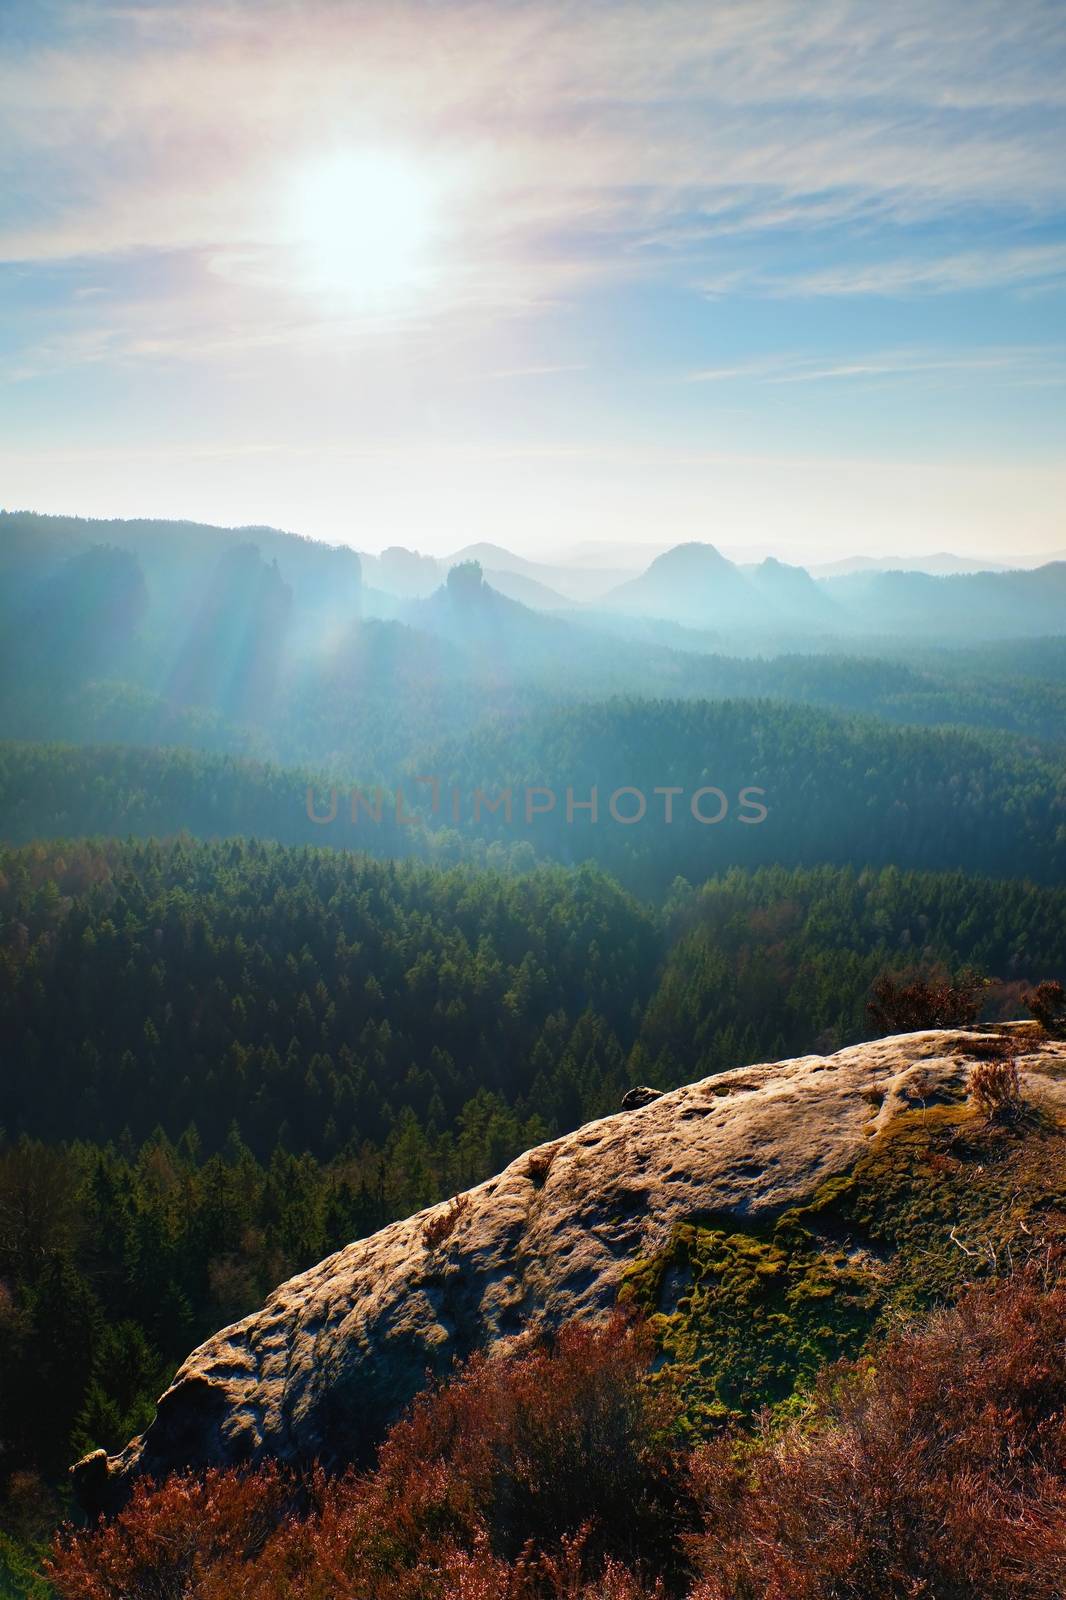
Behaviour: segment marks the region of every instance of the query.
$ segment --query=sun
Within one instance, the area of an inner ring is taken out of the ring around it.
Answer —
[[[313,163],[300,174],[293,188],[290,231],[298,256],[300,284],[308,290],[370,308],[389,307],[418,297],[432,282],[434,274],[434,246],[440,231],[441,194],[427,171],[410,156],[380,151],[343,151]]]

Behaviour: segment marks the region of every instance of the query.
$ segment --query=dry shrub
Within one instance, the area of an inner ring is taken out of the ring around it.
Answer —
[[[424,1247],[428,1250],[433,1250],[451,1236],[470,1204],[469,1196],[461,1195],[453,1199],[447,1207],[434,1213],[422,1224],[421,1235]]]
[[[1061,1600],[1066,1562],[1066,1290],[1045,1291],[1032,1275],[973,1292],[955,1309],[935,1315],[922,1330],[901,1335],[887,1345],[875,1368],[838,1368],[821,1384],[813,1420],[747,1448],[725,1440],[697,1455],[692,1472],[706,1530],[688,1542],[702,1575],[691,1600],[894,1600],[923,1594],[941,1600]]]
[[[387,1501],[423,1496],[432,1508],[432,1520],[462,1530],[482,1518],[497,1552],[514,1556],[531,1540],[538,1550],[551,1550],[566,1536],[586,1527],[583,1549],[591,1556],[638,1557],[662,1550],[672,1516],[672,1470],[677,1463],[672,1431],[674,1403],[646,1380],[653,1347],[645,1330],[618,1315],[600,1329],[573,1323],[562,1330],[553,1345],[494,1360],[475,1355],[458,1381],[423,1396],[391,1432],[381,1452],[374,1485]],[[438,1481],[427,1480],[427,1464],[440,1472]]]
[[[867,1010],[873,1024],[882,1035],[940,1028],[969,1026],[977,1020],[989,981],[970,970],[966,969],[954,977],[939,969],[927,975],[883,973],[873,984]]]
[[[285,1526],[255,1565],[228,1581],[229,1588],[196,1590],[189,1600],[665,1600],[662,1583],[642,1579],[615,1558],[594,1555],[588,1528],[563,1538],[553,1553],[538,1552],[531,1543],[512,1560],[496,1552],[486,1523],[475,1515],[462,1534],[444,1526],[426,1525],[401,1507],[398,1526],[376,1495],[365,1496],[356,1485],[331,1486],[315,1520]]]
[[[754,1438],[725,1437],[685,1457],[670,1444],[671,1416],[646,1382],[648,1347],[644,1334],[619,1320],[600,1331],[565,1329],[552,1350],[536,1348],[496,1361],[474,1359],[453,1384],[425,1395],[389,1436],[373,1474],[336,1480],[314,1473],[299,1502],[278,1472],[172,1480],[162,1488],[139,1487],[129,1508],[104,1529],[68,1536],[57,1550],[51,1576],[62,1600],[595,1600],[873,1600],[1062,1600],[1066,1555],[1066,1290],[1030,1271],[968,1294],[959,1305],[895,1336],[871,1362],[839,1365],[825,1374],[806,1418],[776,1431],[767,1424]]]
[[[549,1600],[661,1600],[665,1593],[662,1581],[642,1581],[628,1568],[611,1558],[607,1558],[593,1583],[589,1584],[587,1550],[590,1530],[586,1528],[563,1541],[559,1554],[532,1559],[528,1566],[532,1581],[531,1596],[545,1596]],[[520,1562],[515,1571],[528,1564]]]
[[[126,1508],[108,1525],[86,1532],[68,1533],[57,1540],[48,1574],[62,1600],[184,1600],[196,1596],[239,1594],[241,1580],[293,1505],[293,1487],[276,1468],[267,1465],[255,1473],[243,1474],[211,1470],[202,1479],[175,1475],[159,1488],[147,1480],[138,1483]]]
[[[567,1327],[552,1346],[493,1360],[475,1356],[454,1382],[424,1394],[386,1439],[373,1474],[330,1481],[317,1473],[306,1487],[303,1514],[297,1514],[278,1473],[249,1478],[211,1473],[204,1484],[176,1477],[160,1490],[141,1485],[127,1510],[100,1532],[69,1536],[56,1551],[51,1578],[63,1600],[283,1600],[645,1600],[660,1592],[631,1575],[625,1564],[669,1563],[681,1465],[671,1436],[671,1403],[646,1381],[651,1348],[642,1330],[618,1316],[603,1328]]]
[[[1048,1035],[1055,1037],[1066,1037],[1066,990],[1060,981],[1046,979],[1025,995],[1025,1001],[1032,1015]]]
[[[1024,1107],[1019,1070],[1015,1058],[979,1061],[971,1070],[968,1079],[969,1093],[988,1120],[1009,1122],[1018,1119]]]

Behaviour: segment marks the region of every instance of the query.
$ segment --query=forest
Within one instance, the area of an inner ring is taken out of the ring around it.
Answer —
[[[637,894],[658,899],[679,875],[693,882],[736,866],[850,864],[960,870],[1060,884],[1066,876],[1066,764],[1058,750],[1012,736],[951,728],[907,728],[767,702],[660,702],[625,699],[532,714],[524,719],[490,718],[459,738],[431,741],[407,759],[390,784],[341,755],[330,768],[296,768],[172,747],[0,744],[0,829],[9,842],[86,835],[244,837],[333,846],[391,858],[413,856],[441,866],[465,861],[523,869],[537,860],[599,865]],[[645,813],[633,823],[612,816],[609,800],[618,789],[637,789],[638,798],[619,797],[619,817],[634,817],[643,796]],[[673,786],[680,794],[671,826],[662,825],[665,803],[654,792]],[[739,803],[746,789],[767,814],[754,826],[755,808]],[[691,811],[691,798],[707,786],[699,821]],[[550,790],[533,801],[527,810],[526,790]],[[586,807],[597,790],[597,821]],[[353,821],[352,789],[362,795]],[[510,791],[510,813],[499,802]]]
[[[131,1559],[125,1538],[154,1540],[172,1501],[151,1501],[92,1558],[74,1546],[46,1582],[41,1570],[56,1524],[75,1513],[65,1468],[91,1449],[116,1450],[151,1421],[156,1400],[194,1344],[256,1308],[279,1282],[394,1221],[488,1179],[528,1149],[616,1111],[631,1088],[666,1090],[738,1066],[842,1048],[878,1031],[870,999],[921,974],[947,987],[963,973],[986,1021],[1023,1017],[1033,984],[1066,976],[1066,661],[1061,638],[997,638],[979,646],[857,637],[755,654],[676,626],[596,614],[541,616],[498,594],[469,564],[435,593],[388,608],[361,581],[356,558],[260,529],[227,539],[196,529],[178,549],[149,524],[55,530],[52,546],[8,521],[0,627],[0,1093],[0,1593],[94,1600],[118,1580],[76,1563]],[[454,1550],[416,1559],[470,1562],[471,1596],[580,1593],[544,1568],[536,1578],[481,1555],[472,1523]],[[284,1534],[325,1550],[325,1519],[359,1516],[340,1489],[325,1491]],[[598,1355],[575,1335],[567,1377],[577,1415],[595,1389]],[[616,1565],[614,1600],[636,1600],[625,1552],[571,1548],[575,1574],[606,1554]],[[218,1484],[221,1527],[240,1524],[233,1494],[281,1494],[269,1477],[246,1490]],[[708,826],[687,803],[700,788],[729,796],[728,814]],[[647,797],[648,813],[632,824],[613,815],[608,797],[621,788]],[[700,1457],[706,1503],[726,1492],[723,1461]],[[351,789],[382,793],[380,822],[348,810]],[[660,1464],[703,1535],[675,1454]],[[623,1340],[637,1411],[644,1354]],[[476,791],[515,796],[513,812],[471,805]],[[211,1525],[203,1486],[172,1488]],[[554,805],[526,818],[521,795],[551,789]],[[742,790],[766,807],[757,827],[741,822]],[[434,1403],[462,1408],[474,1371]],[[681,794],[670,825],[654,793]],[[566,793],[599,809],[567,811]]]
[[[1000,980],[1009,998],[1059,968],[1066,890],[964,875],[844,868],[735,870],[695,888],[679,881],[658,907],[638,901],[596,868],[539,868],[525,874],[375,861],[350,853],[251,842],[39,844],[0,854],[0,910],[4,917],[0,1038],[11,1066],[0,1092],[0,1123],[13,1135],[143,1141],[159,1126],[175,1141],[194,1123],[199,1143],[218,1151],[234,1126],[262,1160],[281,1144],[326,1158],[353,1144],[383,1147],[403,1122],[448,1138],[482,1095],[497,1097],[520,1119],[555,1132],[611,1110],[633,1082],[668,1088],[730,1065],[862,1038],[868,989],[883,968],[975,966]],[[413,1180],[401,1199],[412,1209],[435,1196]],[[477,1166],[484,1176],[502,1153],[494,1144]]]
[[[146,1421],[177,1360],[203,1335],[252,1309],[274,1283],[392,1220],[486,1178],[528,1147],[614,1109],[634,1083],[667,1088],[737,1064],[838,1047],[869,1035],[869,991],[881,972],[971,967],[999,980],[986,991],[986,1015],[1023,1015],[1022,990],[1061,965],[1066,889],[947,873],[841,868],[733,870],[696,887],[679,881],[660,904],[640,902],[595,867],[511,870],[379,861],[326,848],[186,840],[35,843],[0,855],[0,1047],[8,1064],[0,1091],[0,1250],[4,1471],[22,1484],[58,1482],[66,1462],[91,1445],[115,1449]]]

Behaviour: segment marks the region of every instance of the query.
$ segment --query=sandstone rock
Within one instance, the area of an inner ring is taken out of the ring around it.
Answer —
[[[216,1334],[190,1356],[163,1397],[151,1427],[104,1467],[97,1454],[74,1470],[79,1493],[95,1508],[120,1505],[136,1476],[274,1457],[296,1464],[318,1459],[332,1466],[361,1459],[427,1379],[476,1349],[498,1346],[527,1331],[604,1314],[614,1305],[625,1266],[664,1247],[677,1223],[709,1214],[768,1220],[809,1197],[826,1179],[847,1173],[865,1148],[903,1112],[965,1098],[967,1073],[991,1042],[988,1031],[927,1031],[861,1044],[827,1057],[811,1056],[735,1070],[659,1096],[634,1110],[599,1120],[522,1155],[496,1177],[474,1189],[447,1229],[426,1227],[443,1206],[386,1227],[278,1287],[261,1310]],[[1066,1111],[1066,1042],[1042,1039],[1027,1025],[1011,1025],[1026,1093]]]

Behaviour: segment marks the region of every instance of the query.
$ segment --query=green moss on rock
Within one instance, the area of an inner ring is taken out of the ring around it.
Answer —
[[[828,1361],[855,1356],[891,1319],[952,1298],[966,1282],[1009,1269],[1063,1232],[1066,1209],[1066,1143],[1061,1126],[1034,1112],[1022,1128],[988,1128],[966,1107],[955,1104],[901,1114],[873,1140],[850,1173],[821,1185],[809,1202],[762,1226],[744,1226],[734,1217],[699,1217],[675,1227],[667,1248],[652,1259],[635,1262],[625,1274],[620,1297],[648,1314],[662,1354],[656,1380],[680,1386],[688,1428],[701,1432],[728,1418],[744,1420],[765,1406],[786,1410],[798,1407],[815,1375]]]
[[[838,1248],[826,1248],[814,1235],[791,1224],[765,1237],[736,1228],[695,1223],[675,1228],[670,1248],[654,1260],[637,1264],[626,1276],[621,1295],[649,1312],[664,1360],[660,1380],[681,1385],[689,1426],[699,1430],[721,1418],[749,1415],[763,1405],[783,1403],[828,1360],[859,1351],[879,1305],[874,1273]]]

